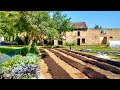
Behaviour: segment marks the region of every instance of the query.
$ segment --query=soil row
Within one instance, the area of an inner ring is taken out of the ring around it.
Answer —
[[[68,73],[55,62],[49,55],[45,50],[41,49],[40,48],[40,52],[44,53],[42,52],[46,53],[46,57],[44,58],[43,59],[45,63],[46,63],[48,67],[48,71],[52,76],[53,79],[73,79]]]
[[[107,79],[106,75],[104,75],[90,68],[75,61],[74,61],[71,59],[67,57],[66,57],[59,53],[53,50],[49,49],[47,49],[53,53],[62,60],[69,64],[73,67],[74,67],[83,73],[91,79]]]
[[[118,67],[120,67],[120,62],[110,60],[102,58],[96,57],[95,56],[82,53],[73,51],[71,50],[64,49],[64,50],[75,53],[80,55],[85,56],[89,58],[91,58],[99,61],[108,63],[109,64],[114,65]]]
[[[103,70],[108,70],[114,73],[119,74],[120,74],[120,70],[110,65],[102,63],[95,61],[93,61],[89,59],[85,58],[81,56],[80,57],[80,53],[79,55],[75,55],[79,53],[77,51],[77,53],[73,51],[68,50],[70,51],[68,53],[67,50],[65,51],[58,49],[57,50],[71,56],[78,59],[83,61],[84,62],[89,63],[95,65],[100,68],[105,69]],[[70,53],[71,52],[73,53]]]

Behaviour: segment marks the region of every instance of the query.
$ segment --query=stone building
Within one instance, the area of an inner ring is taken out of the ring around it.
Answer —
[[[58,42],[60,41],[54,40],[54,45],[63,45],[67,42],[73,42],[77,45],[98,45],[105,44],[105,45],[109,44],[109,40],[120,40],[120,28],[106,28],[98,29],[88,28],[85,22],[76,22],[71,24],[74,24],[75,27],[73,31],[67,32],[66,33],[62,38],[64,39],[61,41],[61,43]]]

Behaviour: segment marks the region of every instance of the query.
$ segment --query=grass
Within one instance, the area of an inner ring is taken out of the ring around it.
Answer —
[[[109,56],[111,60],[120,62],[120,56],[108,55]],[[83,53],[95,56],[97,55],[97,53],[89,52],[81,52]]]
[[[120,50],[120,48],[112,48],[105,46],[81,46],[75,45],[77,46],[71,46],[73,50],[88,49],[95,50],[96,50],[100,51],[98,50],[107,51],[114,51],[118,50],[116,51]],[[69,49],[71,47],[67,46],[60,46],[63,48]]]
[[[87,49],[96,50],[100,51],[98,50],[109,51],[115,51],[118,50],[116,51],[120,50],[120,48],[112,48],[105,46],[101,46],[103,45],[97,46],[98,45],[94,46],[88,45],[82,46],[74,45],[76,46],[71,46],[71,48],[74,50]],[[63,46],[59,46],[59,48],[71,49],[70,48],[70,46],[69,46],[61,45]],[[51,46],[36,46],[39,48],[51,48]],[[56,48],[57,46],[54,45],[53,48]]]
[[[16,46],[10,45],[12,46],[0,46],[0,52],[4,54],[5,54],[11,51],[17,50],[22,48],[24,46],[18,46],[14,45]]]

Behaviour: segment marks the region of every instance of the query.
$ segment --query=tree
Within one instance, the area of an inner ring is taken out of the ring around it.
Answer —
[[[30,21],[31,21],[31,26],[34,28],[35,32],[33,33],[36,33],[32,35],[35,35],[34,38],[35,39],[37,40],[38,39],[40,43],[40,45],[43,45],[43,40],[45,36],[46,35],[48,35],[45,33],[48,33],[50,28],[49,27],[50,17],[47,11],[34,11],[33,13],[32,11],[32,15],[31,13],[32,17]]]
[[[1,11],[0,14],[0,34],[5,37],[11,37],[11,36],[15,37],[20,40],[20,39],[23,41],[20,41],[25,43],[23,44],[31,45],[33,41],[39,41],[40,45],[43,45],[43,41],[44,37],[47,37],[48,41],[50,41],[50,42],[55,39],[61,38],[65,33],[67,31],[69,31],[73,29],[71,25],[70,24],[70,18],[67,18],[67,15],[62,15],[60,11],[56,11],[51,13],[53,13],[53,17],[51,19],[50,14],[51,12],[45,11]]]
[[[95,25],[94,29],[102,29],[102,27],[98,25]]]
[[[15,25],[17,19],[18,21],[17,15],[19,14],[17,12],[13,11],[7,12],[9,11],[1,11],[0,14],[0,31],[3,31],[1,32],[2,36],[7,37],[9,37],[10,40],[10,37],[13,37],[14,40],[15,32],[16,32],[15,29],[14,25]]]
[[[61,11],[54,11],[53,13],[53,17],[52,17],[55,22],[56,27],[56,31],[57,30],[59,34],[59,38],[60,38],[65,35],[65,32],[70,31],[72,31],[74,27],[70,25],[70,19],[72,18],[67,18],[67,15],[64,14],[63,16]]]

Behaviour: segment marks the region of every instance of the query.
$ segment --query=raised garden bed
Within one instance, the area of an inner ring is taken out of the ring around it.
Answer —
[[[72,60],[73,59],[70,59],[55,51],[50,49],[47,49],[53,53],[62,60],[71,65],[71,66],[76,68],[87,76],[91,79],[106,79],[108,78],[104,75],[98,72],[97,72],[94,70],[88,67],[77,62]]]
[[[106,63],[120,67],[120,62],[114,61],[107,59],[96,57],[95,56],[82,53],[73,51],[71,50],[63,49],[69,52],[72,52],[80,55],[85,56],[89,58],[91,58],[102,62],[106,62]]]
[[[118,74],[120,74],[120,70],[115,67],[111,66],[107,64],[102,63],[95,61],[90,60],[81,56],[75,55],[77,53],[73,54],[62,50],[56,49],[58,50],[69,55],[73,56],[73,57],[83,61],[87,63],[89,63],[95,65],[100,68],[111,71],[112,72]]]
[[[48,70],[50,74],[51,74],[53,79],[74,79],[62,68],[50,57],[48,53],[41,49],[40,50],[41,52],[45,52],[46,53],[46,57],[42,59],[44,60],[44,61],[47,65],[49,70]]]

